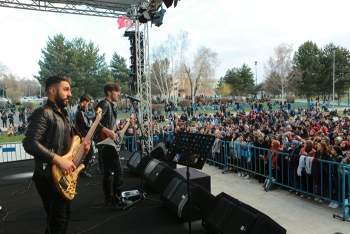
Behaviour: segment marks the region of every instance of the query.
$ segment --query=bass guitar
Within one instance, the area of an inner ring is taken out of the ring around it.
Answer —
[[[85,143],[90,140],[95,130],[101,119],[102,109],[98,108],[96,112],[96,118],[93,124],[84,139],[84,141],[81,141],[80,137],[76,135],[72,139],[70,148],[67,154],[61,157],[68,159],[73,162],[76,166],[76,170],[68,174],[64,172],[55,164],[52,165],[52,175],[54,183],[58,189],[62,197],[66,200],[71,200],[75,197],[76,193],[76,188],[78,176],[79,172],[85,167],[84,164],[79,164],[84,153],[85,149]]]

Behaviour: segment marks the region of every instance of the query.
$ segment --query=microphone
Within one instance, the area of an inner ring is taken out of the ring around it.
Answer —
[[[125,98],[127,98],[131,100],[131,101],[140,102],[142,101],[138,99],[133,97],[126,94],[125,93]]]

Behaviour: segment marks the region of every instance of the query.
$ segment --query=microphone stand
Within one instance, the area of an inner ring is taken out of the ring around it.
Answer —
[[[132,105],[134,110],[135,116],[135,118],[139,124],[141,135],[139,138],[140,140],[141,146],[140,153],[141,173],[141,190],[140,197],[131,204],[122,208],[124,210],[136,203],[140,201],[147,200],[152,201],[158,203],[163,203],[159,201],[149,198],[146,197],[146,193],[144,191],[144,185],[143,181],[144,175],[144,160],[142,160],[144,156],[144,154],[143,149],[145,144],[145,140],[149,140],[144,135],[144,129],[143,129],[141,121],[139,119],[137,113],[136,115],[137,101],[130,99],[131,102],[132,100]],[[148,156],[149,154],[149,152],[147,148],[146,147],[146,152]],[[134,147],[137,146],[136,141]]]

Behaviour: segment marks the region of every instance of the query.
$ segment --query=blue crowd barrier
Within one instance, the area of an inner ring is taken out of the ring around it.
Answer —
[[[332,202],[342,206],[343,213],[334,215],[341,219],[350,221],[350,215],[345,213],[345,209],[350,206],[348,201],[350,197],[349,189],[350,185],[350,174],[345,172],[349,171],[350,167],[343,164],[331,161],[319,160],[312,164],[311,171],[306,171],[305,168],[299,171],[292,167],[289,154],[252,146],[242,145],[240,143],[221,141],[222,153],[219,157],[208,156],[208,161],[214,164],[223,166],[223,173],[230,171],[235,171],[239,173],[244,173],[257,176],[264,179],[274,179],[276,186],[280,186],[298,193],[302,195],[320,199],[324,201]],[[275,164],[272,163],[273,156],[276,156]]]

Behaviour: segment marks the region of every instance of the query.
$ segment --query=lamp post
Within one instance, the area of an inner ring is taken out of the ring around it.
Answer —
[[[255,61],[255,65],[256,75],[256,87],[257,85],[257,61]]]
[[[335,84],[335,51],[337,48],[335,47],[330,50],[333,51],[333,111],[334,109],[334,100]]]

